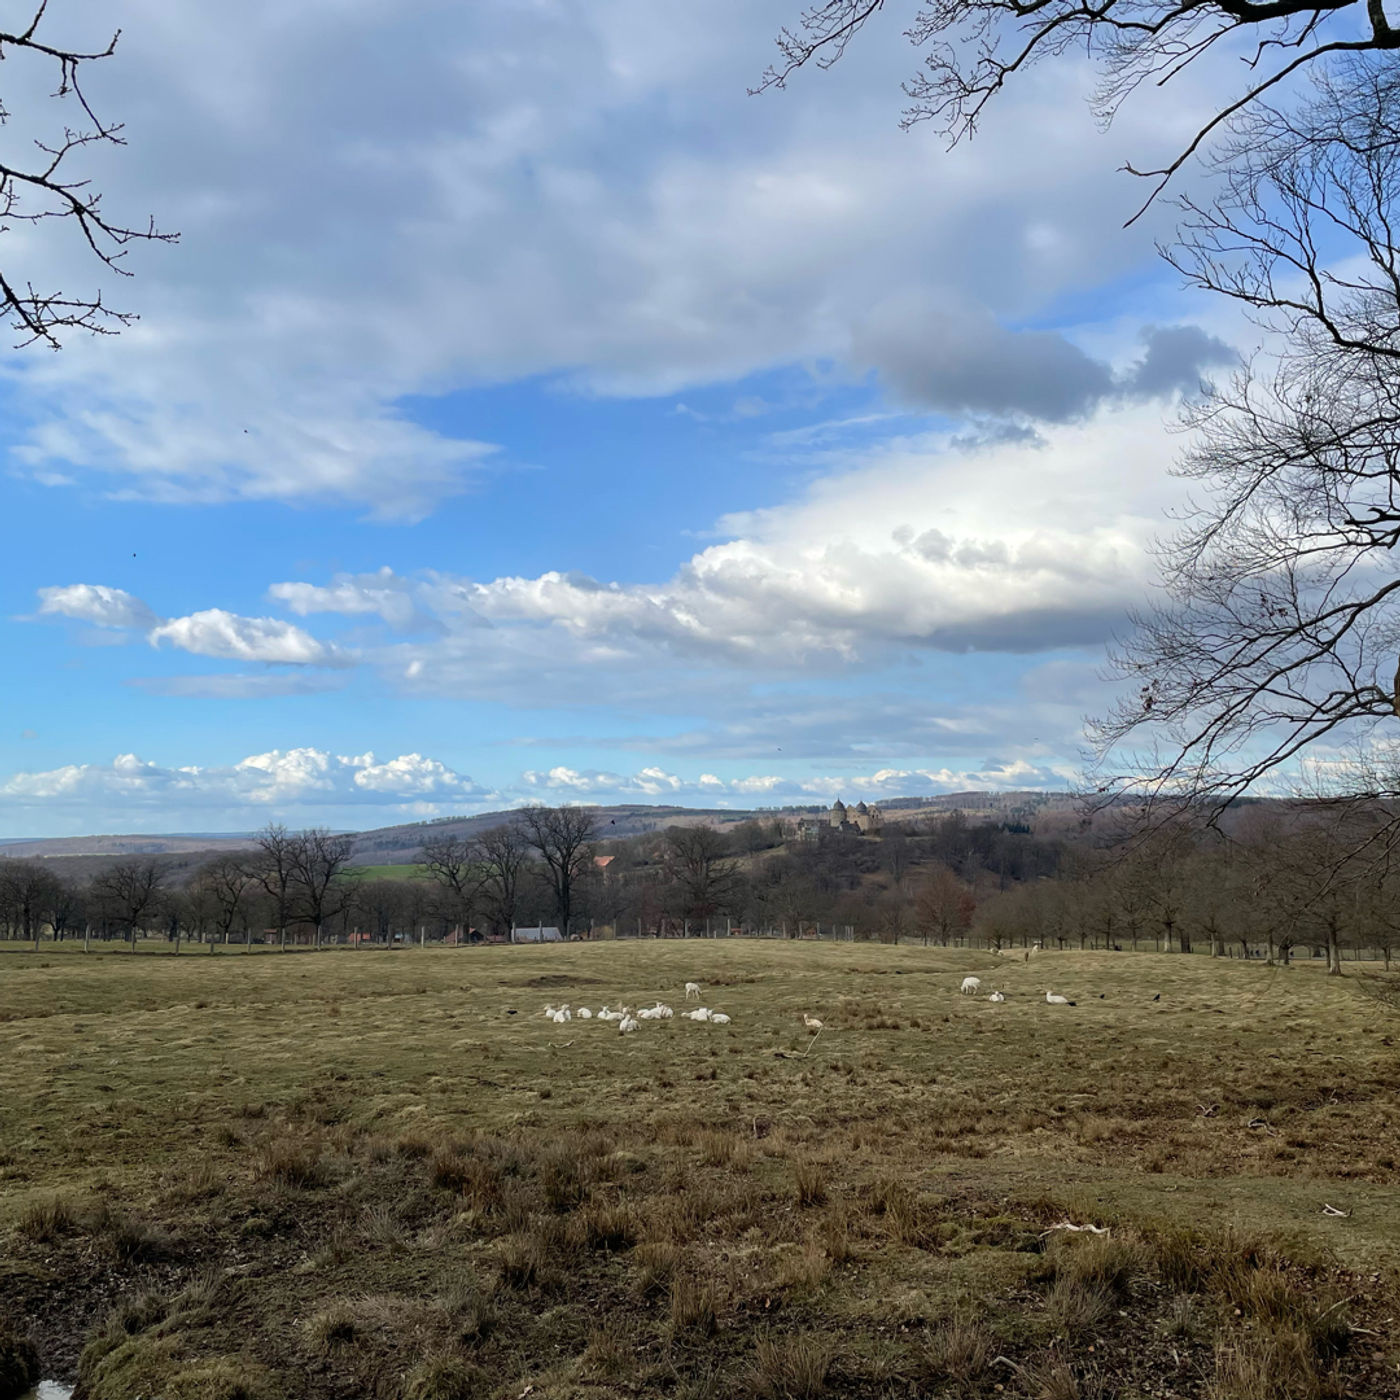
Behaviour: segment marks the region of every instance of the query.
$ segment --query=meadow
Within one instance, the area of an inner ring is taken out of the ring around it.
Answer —
[[[962,950],[734,941],[162,956],[0,952],[0,1329],[37,1345],[45,1370],[94,1400],[262,1400],[642,1395],[803,1400],[826,1396],[1012,1396],[1038,1400],[1299,1400],[1400,1394],[1399,1023],[1357,992],[1357,978],[1175,954],[1044,953],[1028,962]],[[648,1022],[628,1037],[597,1021],[548,1022],[543,1004],[643,1006],[660,997],[681,1011],[687,979],[733,1023]],[[1003,1004],[958,995],[967,972],[1008,993]],[[1047,987],[1078,1004],[1046,1006]]]

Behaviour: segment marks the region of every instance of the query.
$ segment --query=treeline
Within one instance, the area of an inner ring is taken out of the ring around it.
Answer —
[[[590,808],[530,806],[492,829],[468,836],[425,830],[413,875],[397,879],[369,878],[349,865],[354,838],[314,828],[295,833],[273,824],[258,834],[252,851],[218,855],[189,873],[155,857],[115,860],[83,881],[68,880],[37,859],[0,861],[0,925],[11,939],[136,939],[143,935],[215,945],[501,941],[519,926],[554,926],[564,937],[738,935],[840,937],[1010,948],[1154,949],[1288,961],[1296,948],[1315,952],[1339,972],[1344,953],[1390,959],[1400,921],[1400,876],[1370,838],[1377,826],[1366,814],[1276,804],[1246,808],[1232,819],[1228,839],[1209,827],[1184,822],[1144,834],[1125,818],[1033,830],[1017,823],[970,822],[958,814],[889,825],[865,837],[799,824],[777,814],[723,830],[696,822],[624,839],[607,837]]]

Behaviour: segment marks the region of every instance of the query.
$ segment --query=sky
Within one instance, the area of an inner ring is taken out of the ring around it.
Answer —
[[[0,836],[253,829],[270,820],[360,828],[536,802],[663,802],[741,808],[982,789],[1066,788],[1083,767],[1085,718],[1106,709],[1105,650],[1153,586],[1152,546],[1185,494],[1172,469],[1179,398],[1248,352],[1248,333],[1157,259],[1173,215],[1165,201],[1127,228],[1144,190],[1119,168],[1172,156],[1234,77],[1219,61],[1134,100],[1103,130],[1089,109],[1094,73],[1072,55],[1026,73],[955,150],[931,127],[900,130],[901,83],[918,65],[893,5],[836,68],[751,96],[794,0],[401,0],[248,0],[236,7],[74,0],[53,17],[53,36],[89,44],[121,25],[117,55],[90,71],[88,97],[127,141],[84,157],[109,215],[179,231],[179,243],[133,248],[124,279],[103,278],[61,224],[0,233],[0,267],[37,286],[92,287],[141,319],[122,334],[0,354],[0,501],[6,523],[0,621],[11,682],[0,691]],[[7,59],[5,147],[73,124],[42,67]]]

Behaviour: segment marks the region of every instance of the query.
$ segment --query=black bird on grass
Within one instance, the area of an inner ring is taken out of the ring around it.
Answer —
[[[1159,1002],[1161,998],[1160,992],[1155,994],[1152,1000],[1155,1002]]]

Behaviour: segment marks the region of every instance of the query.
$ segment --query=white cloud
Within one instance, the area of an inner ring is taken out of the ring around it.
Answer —
[[[70,765],[49,771],[18,773],[0,782],[0,796],[20,805],[55,808],[73,805],[88,809],[113,806],[160,813],[208,811],[244,812],[255,824],[267,819],[269,811],[369,806],[421,810],[421,803],[478,806],[493,794],[439,761],[414,753],[379,762],[372,753],[342,757],[320,749],[303,747],[252,755],[228,767],[165,767],[130,754],[120,755],[109,764]]]
[[[73,584],[73,585],[39,588],[40,605],[38,611],[42,615],[63,616],[106,628],[125,629],[148,629],[159,624],[160,619],[144,602],[124,590],[103,585]]]
[[[963,444],[947,435],[894,440],[858,453],[824,455],[825,473],[797,500],[720,522],[729,539],[696,552],[669,580],[629,585],[558,571],[481,582],[432,573],[409,579],[389,572],[337,576],[327,585],[275,583],[269,593],[301,614],[377,615],[400,629],[425,616],[439,625],[434,636],[363,648],[409,691],[449,691],[470,681],[475,693],[501,695],[514,687],[562,675],[630,685],[655,662],[809,675],[886,664],[905,653],[987,651],[1030,653],[1101,644],[1144,590],[1151,571],[1147,546],[1174,488],[1164,482],[1172,448],[1152,408],[1099,412],[1090,423],[1050,428],[1037,440]]]
[[[692,780],[651,766],[633,774],[556,767],[546,771],[526,771],[520,776],[523,788],[548,801],[593,802],[668,801],[683,805],[702,803],[726,808],[826,801],[840,796],[854,800],[930,795],[955,791],[1067,789],[1075,783],[1075,770],[1065,765],[1012,760],[990,760],[977,768],[891,768],[804,777],[758,774],[723,779],[709,773]]]
[[[914,58],[895,33],[869,36],[838,70],[755,100],[746,96],[792,0],[728,0],[658,19],[643,0],[602,0],[584,7],[410,0],[394,8],[338,3],[329,29],[324,7],[255,0],[233,8],[130,2],[121,48],[96,79],[103,110],[126,123],[127,149],[91,155],[121,212],[139,221],[148,209],[183,234],[179,246],[132,250],[133,280],[108,293],[144,319],[117,340],[74,341],[62,355],[12,361],[28,420],[15,461],[38,481],[102,479],[114,493],[166,501],[313,500],[362,504],[379,516],[413,518],[476,480],[493,446],[413,422],[404,398],[542,375],[597,393],[652,394],[805,361],[901,376],[908,364],[908,335],[889,345],[865,332],[868,309],[893,300],[939,304],[954,293],[978,315],[1012,322],[1148,260],[1159,210],[1127,234],[1118,227],[1139,191],[1115,171],[1126,153],[1147,162],[1190,128],[1201,99],[1192,73],[1162,98],[1143,92],[1105,137],[1096,137],[1086,104],[1089,70],[1067,59],[1018,84],[987,116],[977,142],[946,155],[933,131],[896,132],[900,84]],[[91,258],[57,238],[22,245],[38,285],[90,285]],[[98,0],[74,0],[63,20],[74,34],[106,32],[110,22]],[[948,341],[958,327],[931,323],[922,331]],[[958,402],[986,401],[976,384]]]
[[[336,667],[353,664],[352,659],[337,647],[322,643],[300,628],[279,619],[243,617],[214,607],[163,623],[150,631],[149,640],[154,647],[165,643],[195,655],[240,661]]]
[[[249,830],[270,820],[323,821],[360,828],[428,817],[501,809],[541,800],[552,803],[657,802],[729,808],[827,802],[837,795],[853,800],[977,789],[1063,788],[1073,776],[1059,767],[1013,761],[988,763],[972,769],[883,769],[793,777],[762,773],[724,777],[706,772],[694,778],[650,766],[631,774],[563,767],[527,772],[493,790],[435,759],[412,753],[381,761],[371,753],[341,756],[314,746],[265,751],[228,766],[166,766],[126,753],[105,764],[75,764],[44,771],[20,772],[0,780],[0,795],[12,811],[41,814],[48,828],[89,825],[94,814],[102,814],[101,830],[177,829],[180,823],[207,830],[210,820]]]
[[[418,615],[409,581],[395,575],[391,569],[385,567],[372,574],[338,576],[329,587],[300,582],[273,583],[267,595],[301,617],[316,613],[337,613],[345,615],[377,615],[385,621],[400,627],[409,626]]]

